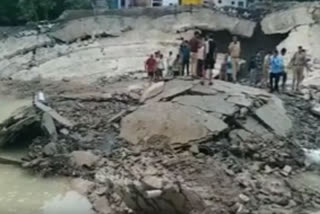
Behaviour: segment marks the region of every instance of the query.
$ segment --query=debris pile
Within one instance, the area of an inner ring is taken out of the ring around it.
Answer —
[[[24,158],[23,166],[31,169],[45,176],[60,175],[76,177],[72,184],[75,189],[89,198],[98,214],[132,212],[139,213],[172,213],[176,214],[189,213],[250,213],[254,212],[265,213],[300,213],[301,209],[319,207],[319,195],[300,185],[298,181],[304,180],[303,168],[305,164],[304,151],[285,137],[292,129],[292,123],[286,112],[280,99],[261,90],[216,80],[213,86],[201,86],[198,81],[182,80],[173,80],[165,83],[158,83],[142,90],[135,90],[131,83],[123,83],[128,90],[119,92],[105,93],[101,92],[79,93],[65,91],[50,98],[51,110],[47,111],[39,110],[39,102],[35,105],[45,133],[33,140],[28,157]]]

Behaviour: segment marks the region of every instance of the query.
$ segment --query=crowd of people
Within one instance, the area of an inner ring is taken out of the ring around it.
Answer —
[[[279,93],[279,85],[281,80],[281,86],[282,90],[286,90],[286,84],[287,80],[288,72],[291,68],[293,74],[292,85],[291,87],[292,91],[299,91],[301,83],[304,78],[304,70],[306,67],[307,71],[312,71],[308,65],[308,59],[306,54],[306,50],[301,46],[299,46],[297,52],[293,56],[289,62],[285,62],[287,52],[286,48],[282,48],[279,54],[279,50],[275,50],[272,52],[267,52],[264,56],[264,51],[260,50],[254,57],[252,57],[249,63],[250,78],[250,86],[256,86],[260,82],[263,88],[269,87],[271,93],[275,91]],[[258,77],[261,76],[261,78]]]
[[[150,82],[164,79],[164,70],[167,76],[190,76],[201,79],[201,84],[205,84],[206,79],[209,85],[213,84],[212,77],[216,62],[217,56],[217,47],[212,35],[206,36],[196,31],[190,40],[183,40],[179,47],[178,53],[175,57],[171,51],[165,59],[162,53],[158,51],[151,55],[145,62],[145,66]],[[273,53],[260,50],[250,59],[248,64],[249,74],[249,81],[251,86],[260,86],[264,88],[269,87],[271,93],[275,91],[279,92],[279,83],[282,79],[282,89],[284,90],[286,85],[288,68],[293,70],[293,77],[292,90],[299,90],[302,81],[304,77],[303,73],[305,67],[309,70],[306,52],[300,45],[297,52],[294,55],[289,63],[284,62],[287,51],[284,47],[279,53],[277,49]],[[219,79],[231,82],[237,82],[238,73],[240,69],[240,64],[241,44],[237,37],[233,36],[232,40],[229,45],[220,69]]]
[[[213,70],[216,64],[217,52],[216,44],[212,36],[204,36],[199,32],[195,32],[193,37],[190,41],[183,40],[179,47],[178,54],[174,57],[171,51],[165,61],[163,54],[159,51],[156,52],[147,59],[145,63],[145,68],[148,74],[150,81],[157,81],[163,79],[163,71],[167,68],[166,76],[191,76],[194,78],[200,78],[203,85],[207,79],[209,85],[213,85],[212,78]],[[229,47],[229,53],[225,59],[226,63],[222,66],[221,79],[225,79],[231,81],[236,81],[236,73],[239,71],[240,43],[235,36]]]

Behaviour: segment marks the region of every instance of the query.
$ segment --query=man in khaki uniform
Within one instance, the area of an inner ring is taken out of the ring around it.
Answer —
[[[293,92],[295,90],[299,91],[300,89],[300,84],[302,81],[304,77],[303,74],[304,68],[307,67],[307,61],[306,54],[302,47],[300,46],[299,45],[298,50],[293,56],[290,62],[290,65],[292,65],[293,71],[293,77],[292,88]]]
[[[233,41],[230,43],[229,48],[229,52],[231,57],[232,63],[233,77],[233,81],[237,82],[237,74],[239,70],[239,62],[240,54],[241,50],[240,41],[239,42],[236,36],[233,36]]]

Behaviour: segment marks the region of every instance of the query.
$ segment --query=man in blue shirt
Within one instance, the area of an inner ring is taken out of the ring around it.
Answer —
[[[279,92],[279,80],[284,68],[284,64],[283,60],[284,59],[279,56],[279,52],[276,50],[275,49],[273,56],[271,57],[270,64],[270,69],[271,67],[270,74],[270,93],[274,92],[275,91]]]

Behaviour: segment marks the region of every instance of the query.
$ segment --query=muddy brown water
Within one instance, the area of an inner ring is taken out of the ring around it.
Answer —
[[[87,198],[72,190],[69,184],[69,180],[66,178],[43,178],[33,174],[17,166],[0,164],[0,214],[15,214],[19,213],[28,214],[70,214],[74,213],[81,214],[94,214],[92,207]],[[17,108],[27,104],[31,104],[31,100],[18,100],[12,97],[8,97],[0,96],[0,123]],[[0,149],[0,156],[16,159],[19,159],[25,155],[28,149],[24,148],[7,148],[5,149]]]

